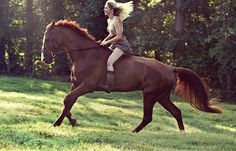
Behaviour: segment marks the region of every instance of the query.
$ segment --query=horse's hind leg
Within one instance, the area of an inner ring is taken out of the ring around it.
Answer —
[[[180,133],[184,133],[184,125],[183,123],[181,111],[171,102],[169,96],[167,99],[163,99],[159,101],[158,102],[168,111],[169,111],[176,120],[177,121],[180,132]]]
[[[155,100],[153,96],[152,95],[144,94],[143,93],[144,98],[143,103],[144,107],[143,105],[143,109],[144,115],[143,113],[143,118],[142,122],[132,131],[137,133],[141,130],[148,124],[152,121],[152,117],[153,107],[156,101]]]

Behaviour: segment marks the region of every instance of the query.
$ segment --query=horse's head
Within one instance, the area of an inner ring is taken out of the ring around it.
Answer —
[[[47,26],[44,35],[42,48],[41,53],[41,61],[42,61],[49,64],[52,63],[53,57],[55,55],[59,54],[58,50],[61,50],[59,49],[62,45],[64,49],[65,48],[68,53],[69,54],[74,51],[84,50],[89,49],[100,47],[100,45],[96,42],[94,37],[89,34],[85,28],[81,28],[75,21],[70,21],[66,19],[62,20],[60,20],[55,23],[54,21]]]
[[[55,22],[53,20],[52,23],[48,25],[44,34],[43,42],[41,52],[41,61],[42,61],[48,64],[52,63],[53,57],[55,53],[55,50],[59,49],[61,46],[61,45],[58,39],[57,40],[56,32],[54,26],[55,26]]]

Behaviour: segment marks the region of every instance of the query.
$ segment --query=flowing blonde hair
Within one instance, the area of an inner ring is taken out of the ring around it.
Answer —
[[[112,9],[118,9],[120,18],[122,21],[126,19],[126,18],[130,16],[131,13],[134,9],[133,1],[131,1],[123,3],[116,2],[115,0],[109,0],[105,3],[110,5],[114,8]]]

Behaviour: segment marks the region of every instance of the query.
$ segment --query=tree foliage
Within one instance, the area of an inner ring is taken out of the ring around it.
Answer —
[[[221,95],[224,99],[228,100],[232,100],[232,97],[233,99],[236,103],[236,15],[235,13],[236,9],[236,5],[235,1],[231,0],[224,1],[222,0],[216,0],[218,1],[211,2],[212,8],[211,20],[209,24],[210,33],[206,40],[206,44],[210,45],[209,48],[209,55],[212,59],[213,57],[219,65],[218,71],[217,73],[218,77],[222,80],[221,91]]]
[[[197,72],[205,78],[213,89],[226,100],[236,98],[236,36],[236,14],[235,16],[236,5],[235,1],[231,0],[148,0],[134,0],[135,9],[131,16],[124,21],[124,33],[131,44],[136,55],[148,57],[153,57],[168,64],[187,67]],[[87,28],[90,33],[98,40],[102,40],[108,34],[106,30],[106,17],[103,13],[103,8],[106,0],[63,0],[42,0],[38,1],[34,0],[1,0],[0,11],[0,72],[9,74],[20,75],[30,74],[34,76],[43,78],[54,75],[66,76],[70,74],[70,63],[67,57],[66,53],[56,57],[53,65],[45,65],[40,62],[40,52],[42,41],[43,33],[47,24],[54,20],[56,21],[65,18],[75,20],[83,27]],[[181,33],[177,28],[177,14],[181,15]],[[119,0],[119,2],[125,2],[129,0]]]

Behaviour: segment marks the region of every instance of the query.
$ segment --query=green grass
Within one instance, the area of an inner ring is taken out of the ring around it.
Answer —
[[[236,105],[228,104],[220,104],[224,109],[224,114],[220,115],[203,113],[195,110],[188,104],[181,101],[177,98],[173,97],[173,102],[181,109],[186,130],[186,134],[181,136],[178,132],[177,123],[171,115],[158,104],[155,105],[154,113],[152,122],[137,135],[131,132],[141,122],[142,116],[142,100],[141,93],[137,92],[127,93],[116,93],[108,94],[100,92],[90,94],[80,97],[74,106],[72,111],[78,122],[78,126],[71,128],[66,118],[60,127],[54,128],[55,127],[48,128],[49,125],[55,121],[61,112],[63,107],[63,98],[69,92],[70,84],[61,82],[37,80],[37,79],[0,76],[0,150],[23,150],[21,151],[30,150],[66,150],[99,150],[103,151],[118,150],[141,150],[146,151],[150,150],[165,151],[235,151],[236,149]]]

